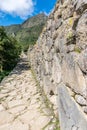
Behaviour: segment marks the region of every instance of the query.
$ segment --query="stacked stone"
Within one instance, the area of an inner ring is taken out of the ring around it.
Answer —
[[[42,86],[49,99],[54,103],[54,110],[56,114],[56,112],[57,106],[58,108],[59,116],[61,128],[61,130],[87,130],[87,0],[59,0],[61,1],[57,2],[55,7],[53,11],[50,15],[41,35],[38,40],[37,43],[30,53],[30,59],[31,65],[35,71],[36,74],[41,86]],[[58,103],[54,101],[58,95]],[[58,93],[57,91],[58,88]]]

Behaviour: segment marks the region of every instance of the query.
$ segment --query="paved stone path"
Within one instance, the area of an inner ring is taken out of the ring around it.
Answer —
[[[22,58],[16,67],[7,78],[4,79],[0,85],[0,130],[56,130],[55,126],[56,122],[56,120],[53,114],[52,108],[51,104],[47,101],[46,97],[42,95],[39,88],[37,86],[27,62],[26,57],[26,56],[23,58]]]

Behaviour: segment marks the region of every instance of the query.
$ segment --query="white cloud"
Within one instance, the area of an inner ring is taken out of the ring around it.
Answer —
[[[0,11],[13,15],[19,16],[23,19],[27,18],[27,16],[32,15],[32,14],[34,10],[34,2],[31,0],[0,0]]]

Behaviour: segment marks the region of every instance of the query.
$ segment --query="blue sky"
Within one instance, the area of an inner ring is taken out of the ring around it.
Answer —
[[[51,13],[50,12],[53,8],[56,2],[56,0],[16,0],[18,1],[14,0],[0,0],[0,25],[6,26],[7,25],[13,24],[17,24],[21,23],[28,18],[42,12],[45,12],[47,14]]]

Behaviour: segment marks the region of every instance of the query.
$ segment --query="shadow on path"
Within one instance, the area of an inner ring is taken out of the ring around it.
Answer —
[[[24,72],[30,70],[31,67],[30,67],[28,63],[27,56],[25,57],[20,58],[20,59],[16,66],[11,72],[9,75],[4,78],[0,84],[3,85],[6,81],[7,79],[14,75],[17,75],[15,76],[23,74]]]
[[[27,58],[20,58],[20,60],[17,65],[10,74],[9,76],[13,75],[11,74],[16,74],[20,75],[21,74],[25,71],[29,70],[30,68],[29,64],[28,63]]]

